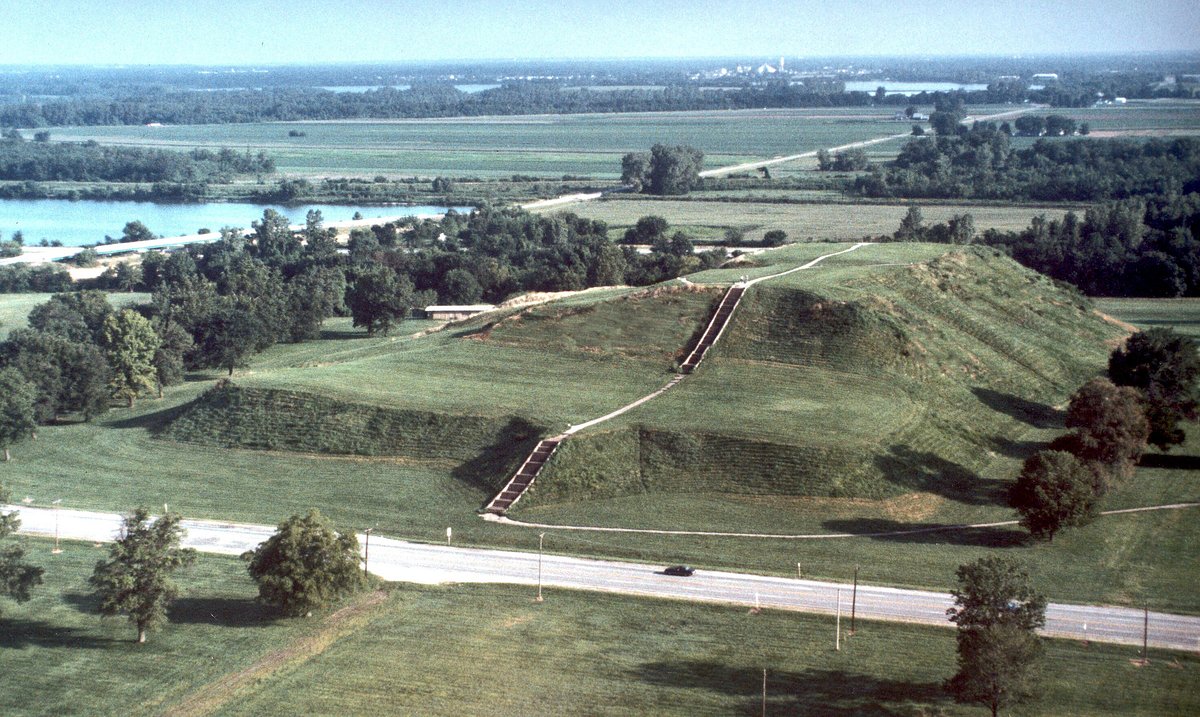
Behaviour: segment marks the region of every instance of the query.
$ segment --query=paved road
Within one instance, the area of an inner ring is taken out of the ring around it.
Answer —
[[[845,620],[849,617],[851,589],[847,584],[702,570],[689,579],[661,575],[662,566],[546,555],[541,560],[542,582],[545,586],[748,606],[834,615],[840,590]],[[405,542],[374,535],[370,540],[369,569],[384,580],[427,583],[460,582],[486,582],[537,585],[539,559],[537,553],[440,546]],[[1141,645],[1143,612],[1124,608],[1051,604],[1047,612],[1046,635],[1132,645]],[[861,618],[949,626],[944,613],[953,601],[947,593],[859,585],[855,612]],[[117,514],[62,510],[7,505],[4,509],[20,511],[23,533],[54,536],[57,520],[61,538],[101,542],[113,539],[121,521]],[[273,532],[273,527],[206,521],[187,520],[187,545],[204,552],[237,555],[256,546]],[[1154,647],[1187,650],[1200,649],[1200,618],[1152,612],[1149,616],[1149,643]]]

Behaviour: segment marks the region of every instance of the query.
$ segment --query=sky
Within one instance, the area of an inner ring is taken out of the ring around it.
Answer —
[[[594,0],[42,0],[38,2],[7,0],[0,24],[0,64],[164,64],[239,65],[395,62],[471,59],[709,57],[811,57],[889,55],[1008,55],[1172,51],[1200,51],[1200,3],[1195,0],[957,0]]]

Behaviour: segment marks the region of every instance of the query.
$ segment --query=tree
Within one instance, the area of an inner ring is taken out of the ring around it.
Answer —
[[[772,247],[781,246],[785,243],[788,237],[787,233],[782,230],[770,230],[764,233],[762,242],[764,246]]]
[[[918,124],[914,124],[911,131],[911,135],[918,137],[923,136],[926,134],[925,130],[922,126]]]
[[[956,134],[959,128],[961,122],[965,117],[965,113],[961,109],[952,111],[935,111],[930,114],[930,124],[933,130],[940,136],[951,136]]]
[[[109,315],[104,323],[101,345],[112,372],[110,384],[113,397],[126,399],[129,407],[133,406],[135,398],[144,390],[152,390],[156,385],[157,374],[154,360],[161,342],[150,321],[132,310],[124,309],[118,313]]]
[[[274,267],[284,266],[298,259],[302,252],[301,242],[291,230],[288,218],[272,209],[264,209],[262,221],[252,221],[255,237],[255,248],[256,256],[268,265]]]
[[[1196,421],[1198,405],[1197,382],[1200,377],[1200,357],[1195,340],[1168,329],[1157,328],[1133,334],[1123,346],[1113,351],[1109,360],[1109,374],[1114,384],[1134,387],[1141,392],[1146,402],[1146,415],[1150,425],[1149,443],[1165,450],[1184,441],[1185,434],[1178,424],[1183,421]]]
[[[1149,437],[1150,428],[1140,395],[1136,389],[1125,386],[1118,387],[1105,378],[1096,378],[1081,387],[1071,398],[1067,412],[1066,427],[1077,429],[1075,441],[1077,457],[1084,461],[1095,461],[1110,467],[1118,473],[1129,473],[1142,455]]]
[[[629,153],[622,157],[622,170],[621,179],[622,183],[630,186],[636,192],[642,192],[648,183],[650,174],[650,154],[643,152]]]
[[[925,231],[922,214],[920,208],[915,205],[910,205],[897,230],[893,236],[896,241],[920,241],[924,239]]]
[[[294,343],[317,337],[324,320],[343,310],[346,287],[345,274],[342,269],[331,267],[312,267],[290,279],[286,287],[288,305],[286,316],[289,322],[288,337]]]
[[[35,409],[36,393],[35,388],[15,368],[5,368],[0,371],[0,445],[3,449],[3,461],[10,461],[10,445],[32,435],[37,426]]]
[[[818,164],[818,171],[831,171],[833,168],[833,161],[830,152],[826,149],[822,148],[817,151],[816,156]]]
[[[1034,694],[1035,667],[1042,653],[1042,647],[1035,631],[1044,626],[1046,599],[1032,589],[1027,572],[1011,558],[989,556],[960,566],[957,571],[959,586],[951,591],[957,606],[946,611],[951,621],[957,625],[958,671],[945,685],[961,702],[981,702],[990,707],[994,717],[1001,708],[1027,699]]]
[[[969,213],[961,215],[953,215],[947,223],[950,243],[963,245],[971,243],[974,239],[976,232],[973,216]]]
[[[958,644],[958,672],[947,682],[947,687],[959,701],[981,703],[990,708],[994,717],[998,715],[1000,709],[1025,701],[1036,695],[1037,675],[1034,667],[1043,656],[1044,650],[1039,638],[1028,632],[1008,625],[971,630],[961,635]]]
[[[122,230],[122,236],[119,242],[123,243],[152,240],[158,238],[144,223],[135,220],[127,223]]]
[[[1009,492],[1009,504],[1021,514],[1021,524],[1036,537],[1051,540],[1060,528],[1086,525],[1097,516],[1099,493],[1091,471],[1071,453],[1047,450],[1038,452],[1027,460],[1017,481]]]
[[[1005,557],[987,556],[959,567],[956,572],[959,586],[951,591],[957,606],[946,611],[950,621],[956,624],[960,630],[999,625],[1010,625],[1031,632],[1044,626],[1046,602],[1045,597],[1033,590],[1027,571],[1013,559]]]
[[[137,643],[145,643],[147,632],[166,622],[169,605],[179,595],[179,589],[170,578],[176,570],[191,565],[195,559],[195,550],[179,546],[184,532],[180,525],[181,516],[168,512],[151,523],[148,509],[139,507],[124,520],[118,539],[109,549],[109,559],[98,562],[89,581],[100,600],[100,611],[104,616],[127,615],[137,629]]]
[[[674,195],[685,194],[700,183],[699,173],[703,165],[703,153],[698,149],[688,146],[669,146],[656,143],[650,150],[648,181],[644,183],[643,191],[659,195]]]
[[[358,541],[353,533],[338,534],[329,522],[314,508],[304,516],[294,515],[280,524],[276,532],[256,549],[243,555],[249,562],[248,571],[258,584],[260,600],[281,609],[286,615],[303,615],[359,588],[364,581],[359,565]]]
[[[651,245],[666,235],[669,225],[668,221],[662,217],[654,215],[647,215],[638,219],[634,226],[627,229],[622,238],[622,243]]]
[[[29,593],[31,588],[42,583],[43,569],[24,562],[24,550],[21,545],[15,544],[4,547],[3,543],[8,537],[16,532],[20,525],[20,521],[16,512],[4,513],[0,512],[0,595],[6,596],[18,602],[24,602],[30,599]],[[7,504],[10,499],[8,491],[0,483],[0,504]]]
[[[472,304],[478,302],[482,295],[482,289],[474,275],[466,269],[459,268],[448,271],[444,276],[442,282],[442,294],[446,302],[453,304]]]
[[[48,301],[35,307],[30,313],[28,319],[29,326],[36,330],[56,335],[75,342],[94,343],[98,342],[107,317],[112,314],[113,309],[104,293],[96,290],[55,294]]]
[[[414,289],[412,282],[405,276],[397,276],[396,272],[385,266],[371,265],[357,271],[357,275],[346,297],[346,302],[353,318],[353,325],[365,327],[369,336],[381,331],[386,336],[392,325],[401,321],[411,309]]]

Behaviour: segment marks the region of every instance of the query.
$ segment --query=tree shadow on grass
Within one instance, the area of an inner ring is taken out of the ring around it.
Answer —
[[[888,453],[876,457],[875,463],[886,479],[905,489],[936,494],[955,501],[971,505],[1003,505],[1006,501],[1006,485],[997,481],[985,480],[959,464],[932,453],[916,451],[906,444],[889,447]]]
[[[139,428],[148,430],[153,434],[159,433],[170,423],[185,412],[192,406],[192,402],[188,401],[182,404],[118,420],[103,422],[105,427],[124,429]]]
[[[76,628],[56,626],[46,622],[34,620],[16,620],[0,619],[0,649],[22,649],[32,647],[46,648],[99,649],[107,648],[122,641],[94,636]]]
[[[1185,470],[1200,471],[1200,456],[1194,455],[1179,455],[1160,453],[1147,453],[1142,456],[1138,466],[1144,468],[1156,469]]]
[[[988,407],[1036,428],[1061,428],[1065,417],[1063,412],[1048,405],[1024,399],[1017,396],[981,387],[972,387],[972,392]]]
[[[1006,548],[1024,546],[1030,537],[1023,531],[1008,527],[974,528],[959,528],[951,524],[929,523],[908,523],[885,519],[864,518],[823,521],[822,527],[834,533],[848,533],[883,541],[917,544],[945,544],[976,547]],[[918,530],[923,532],[903,533]],[[886,533],[901,533],[892,536]]]
[[[991,450],[1001,455],[1012,458],[1025,459],[1048,446],[1048,442],[1042,441],[1015,441],[1006,436],[996,435],[987,440]]]
[[[356,329],[344,329],[340,330],[324,329],[320,331],[318,340],[325,341],[339,341],[372,338],[367,335],[366,330],[362,328]]]
[[[940,683],[919,683],[882,679],[867,675],[834,670],[812,670],[801,672],[767,670],[768,712],[773,715],[822,715],[834,717],[849,717],[853,715],[897,716],[914,714],[926,707],[950,702]],[[761,712],[762,668],[743,668],[702,661],[645,662],[632,672],[634,678],[658,687],[708,690],[719,694],[742,698],[735,709],[735,714],[757,715]]]
[[[249,627],[266,627],[274,623],[279,617],[278,611],[251,598],[184,597],[176,600],[171,604],[168,615],[171,623],[188,624],[199,624],[238,628]]]

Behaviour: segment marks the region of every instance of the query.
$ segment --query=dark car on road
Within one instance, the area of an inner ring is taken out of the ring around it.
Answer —
[[[692,576],[695,571],[693,567],[685,565],[674,565],[664,569],[663,574],[671,576],[680,576],[685,577]]]

